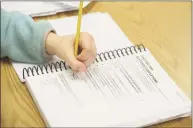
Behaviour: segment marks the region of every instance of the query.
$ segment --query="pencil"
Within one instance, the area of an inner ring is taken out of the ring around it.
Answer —
[[[78,50],[79,42],[80,34],[81,24],[82,14],[83,0],[80,0],[79,9],[78,19],[77,26],[76,37],[75,44],[74,53],[76,57],[78,54]]]

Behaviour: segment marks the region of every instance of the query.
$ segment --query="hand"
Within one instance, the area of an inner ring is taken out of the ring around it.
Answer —
[[[86,33],[82,33],[80,34],[79,43],[79,53],[80,53],[76,58],[74,55],[74,51],[75,35],[59,36],[53,33],[49,33],[46,42],[46,49],[48,53],[48,54],[55,55],[62,59],[66,61],[67,63],[73,70],[78,71],[84,72],[86,71],[86,67],[93,63],[96,57],[96,48],[93,37],[90,34]]]

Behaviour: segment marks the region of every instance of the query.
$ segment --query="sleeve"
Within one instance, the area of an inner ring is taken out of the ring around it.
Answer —
[[[8,57],[13,60],[16,61],[27,63],[34,63],[38,64],[39,63],[43,63],[47,61],[52,58],[46,53],[45,46],[45,41],[47,37],[48,33],[52,31],[55,32],[51,25],[48,21],[40,21],[36,22],[29,16],[23,14],[19,12],[8,12],[2,9],[1,10],[1,58],[6,57]]]

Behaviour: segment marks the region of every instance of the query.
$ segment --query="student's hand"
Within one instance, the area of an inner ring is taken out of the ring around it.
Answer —
[[[86,33],[82,33],[80,34],[79,43],[79,53],[77,57],[74,56],[74,51],[75,35],[61,36],[59,36],[53,33],[49,33],[46,42],[46,49],[49,55],[55,55],[62,59],[66,61],[69,66],[75,71],[79,71],[84,72],[86,71],[86,67],[93,63],[94,59],[95,60],[97,52],[96,53],[96,48],[93,37],[90,34]]]

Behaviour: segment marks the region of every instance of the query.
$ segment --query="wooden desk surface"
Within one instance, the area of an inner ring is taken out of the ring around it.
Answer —
[[[190,98],[191,94],[191,28],[191,2],[161,2],[163,3],[155,2],[110,2],[104,3],[100,2],[89,5],[84,11],[85,13],[97,11],[106,12],[110,14],[132,42],[135,44],[143,43],[147,48],[149,48],[157,60],[181,88]],[[2,127],[41,127],[45,125],[25,85],[20,82],[17,76],[12,67],[6,59],[1,62],[1,117]],[[184,118],[157,125],[155,127],[191,127],[191,118]],[[46,17],[37,19],[50,19],[75,15],[78,13],[75,10],[74,12],[62,13],[55,16]]]

